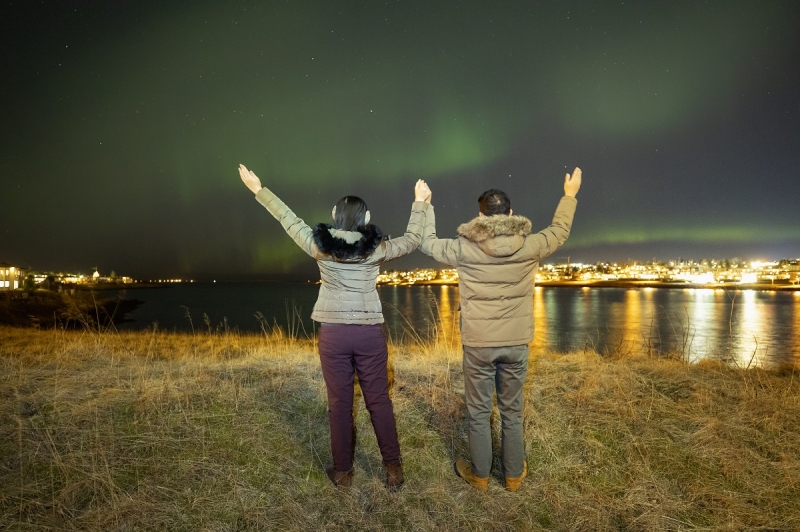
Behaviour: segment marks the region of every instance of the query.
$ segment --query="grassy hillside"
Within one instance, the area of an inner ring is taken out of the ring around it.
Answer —
[[[526,435],[529,475],[518,494],[504,492],[497,467],[488,494],[478,493],[452,474],[453,459],[467,456],[459,347],[452,340],[391,346],[394,400],[407,480],[399,494],[385,491],[377,445],[362,401],[357,414],[359,436],[354,487],[348,491],[334,489],[322,470],[330,460],[325,391],[313,342],[290,339],[277,332],[268,335],[68,332],[0,328],[0,529],[9,530],[444,530],[752,530],[796,530],[800,528],[800,382],[793,370],[734,369],[713,363],[689,365],[677,360],[630,356],[602,358],[592,353],[532,354],[526,397]]]

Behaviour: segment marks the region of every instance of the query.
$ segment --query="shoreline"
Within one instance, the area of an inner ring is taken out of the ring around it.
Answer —
[[[747,290],[800,292],[800,285],[752,283],[747,284],[729,283],[700,284],[679,282],[626,280],[617,280],[613,281],[550,281],[536,282],[535,287],[600,288],[647,288],[670,289],[699,289],[743,291]],[[379,283],[378,286],[434,286],[438,285],[445,286],[458,286],[458,282],[432,280],[428,281],[403,282],[399,283]]]
[[[746,284],[732,283],[699,284],[682,282],[639,280],[629,280],[599,281],[544,281],[536,282],[535,287],[572,288],[643,288],[666,289],[690,289],[727,290],[742,291],[747,290],[770,291],[800,292],[800,285],[782,284],[750,283]],[[132,283],[118,284],[112,283],[85,285],[64,285],[65,288],[85,291],[98,290],[155,289],[187,284],[212,284],[209,282],[197,283]],[[391,283],[377,283],[377,286],[458,286],[458,281],[422,280],[418,281]],[[257,282],[271,283],[274,281],[233,281],[242,283]],[[297,283],[302,281],[293,281]]]

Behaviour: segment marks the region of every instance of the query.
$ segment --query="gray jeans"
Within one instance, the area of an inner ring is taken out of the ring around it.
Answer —
[[[465,384],[465,399],[467,408],[469,444],[473,475],[483,478],[490,475],[492,460],[492,448],[490,418],[492,407],[492,399],[496,388],[498,408],[501,416],[502,428],[502,456],[504,475],[513,478],[521,476],[524,462],[524,446],[522,416],[523,406],[523,387],[527,373],[529,350],[528,345],[500,347],[476,347],[464,346],[463,369]]]

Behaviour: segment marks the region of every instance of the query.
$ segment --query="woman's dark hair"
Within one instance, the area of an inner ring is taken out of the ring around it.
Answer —
[[[497,189],[491,189],[484,192],[479,198],[479,209],[481,213],[488,216],[500,214],[508,215],[511,208],[511,203],[509,198],[505,192]]]
[[[335,207],[334,228],[347,231],[355,231],[366,225],[365,216],[368,209],[366,204],[361,198],[354,196],[345,196],[336,203]]]

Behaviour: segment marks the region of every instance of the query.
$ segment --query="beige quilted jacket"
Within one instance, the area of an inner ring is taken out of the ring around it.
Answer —
[[[273,193],[268,188],[262,188],[256,195],[256,199],[279,221],[288,234],[308,255],[317,260],[322,282],[317,300],[311,316],[313,320],[322,323],[379,324],[384,322],[382,310],[376,287],[380,264],[409,254],[419,247],[428,204],[424,202],[414,202],[405,235],[385,241],[379,229],[370,225],[366,226],[360,235],[354,232],[335,231],[328,225],[320,224],[313,229],[297,216]]]
[[[478,217],[458,227],[458,239],[440,239],[436,237],[434,208],[428,208],[421,248],[422,252],[438,261],[457,269],[459,281],[462,344],[474,347],[496,347],[528,344],[533,340],[534,330],[533,303],[534,277],[541,260],[550,255],[564,243],[569,236],[577,201],[574,197],[564,196],[560,201],[550,227],[531,235],[531,222],[526,217],[501,215]]]

